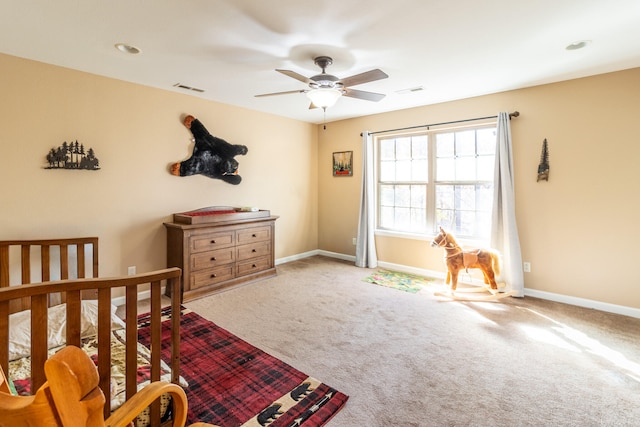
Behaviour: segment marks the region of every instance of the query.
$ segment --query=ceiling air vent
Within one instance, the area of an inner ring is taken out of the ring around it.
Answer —
[[[424,86],[416,86],[418,87],[414,87],[396,91],[396,93],[400,94],[404,94],[422,91],[425,90]]]
[[[177,83],[172,86],[174,87],[180,88],[182,89],[189,90],[201,93],[205,92],[205,90],[197,88],[196,88],[179,83]]]

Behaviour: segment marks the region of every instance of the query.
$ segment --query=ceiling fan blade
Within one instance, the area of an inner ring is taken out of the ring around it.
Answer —
[[[310,79],[300,74],[290,70],[276,69],[276,71],[300,81],[309,84],[312,82]]]
[[[255,97],[263,97],[280,95],[289,94],[300,93],[304,93],[307,91],[305,90],[292,90],[294,91],[290,91],[271,93],[255,95]]]
[[[371,92],[358,90],[347,88],[342,96],[345,96],[360,99],[377,102],[383,99],[387,95]]]
[[[384,79],[388,77],[388,75],[382,71],[378,69],[368,71],[339,80],[343,83],[344,87],[348,87],[357,85],[378,80]]]

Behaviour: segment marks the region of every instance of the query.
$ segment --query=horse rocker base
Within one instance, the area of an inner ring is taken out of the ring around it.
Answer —
[[[499,283],[497,291],[489,286],[477,286],[466,288],[456,289],[455,291],[449,290],[449,292],[435,292],[433,296],[445,297],[457,301],[477,301],[484,302],[497,301],[507,297],[513,296],[517,293],[511,289],[511,291],[501,292],[500,289],[506,286],[504,283]],[[477,295],[480,293],[486,293],[489,295]]]

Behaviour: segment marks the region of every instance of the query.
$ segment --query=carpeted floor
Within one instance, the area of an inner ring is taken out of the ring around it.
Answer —
[[[640,413],[640,319],[631,318],[532,298],[508,298],[499,303],[453,302],[434,297],[429,290],[413,294],[367,283],[362,280],[377,270],[356,268],[349,262],[317,256],[278,266],[278,276],[215,295],[185,303],[187,307],[274,356],[349,395],[347,405],[328,423],[328,427],[381,426],[638,426]]]

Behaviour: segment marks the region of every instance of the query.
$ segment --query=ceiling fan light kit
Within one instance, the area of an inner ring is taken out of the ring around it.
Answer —
[[[277,69],[276,71],[302,82],[308,85],[308,89],[264,94],[255,96],[260,97],[296,93],[305,93],[311,101],[311,108],[322,108],[323,110],[334,105],[341,96],[345,96],[358,99],[377,102],[384,98],[386,95],[353,89],[349,89],[349,86],[354,86],[386,78],[389,76],[379,69],[372,70],[341,79],[335,76],[326,73],[325,69],[334,62],[331,57],[325,56],[319,56],[314,59],[314,63],[322,69],[322,73],[308,78],[294,71],[289,70]]]
[[[305,93],[314,106],[325,109],[334,105],[340,97],[342,95],[342,91],[332,88],[320,88],[316,89],[313,89]]]

